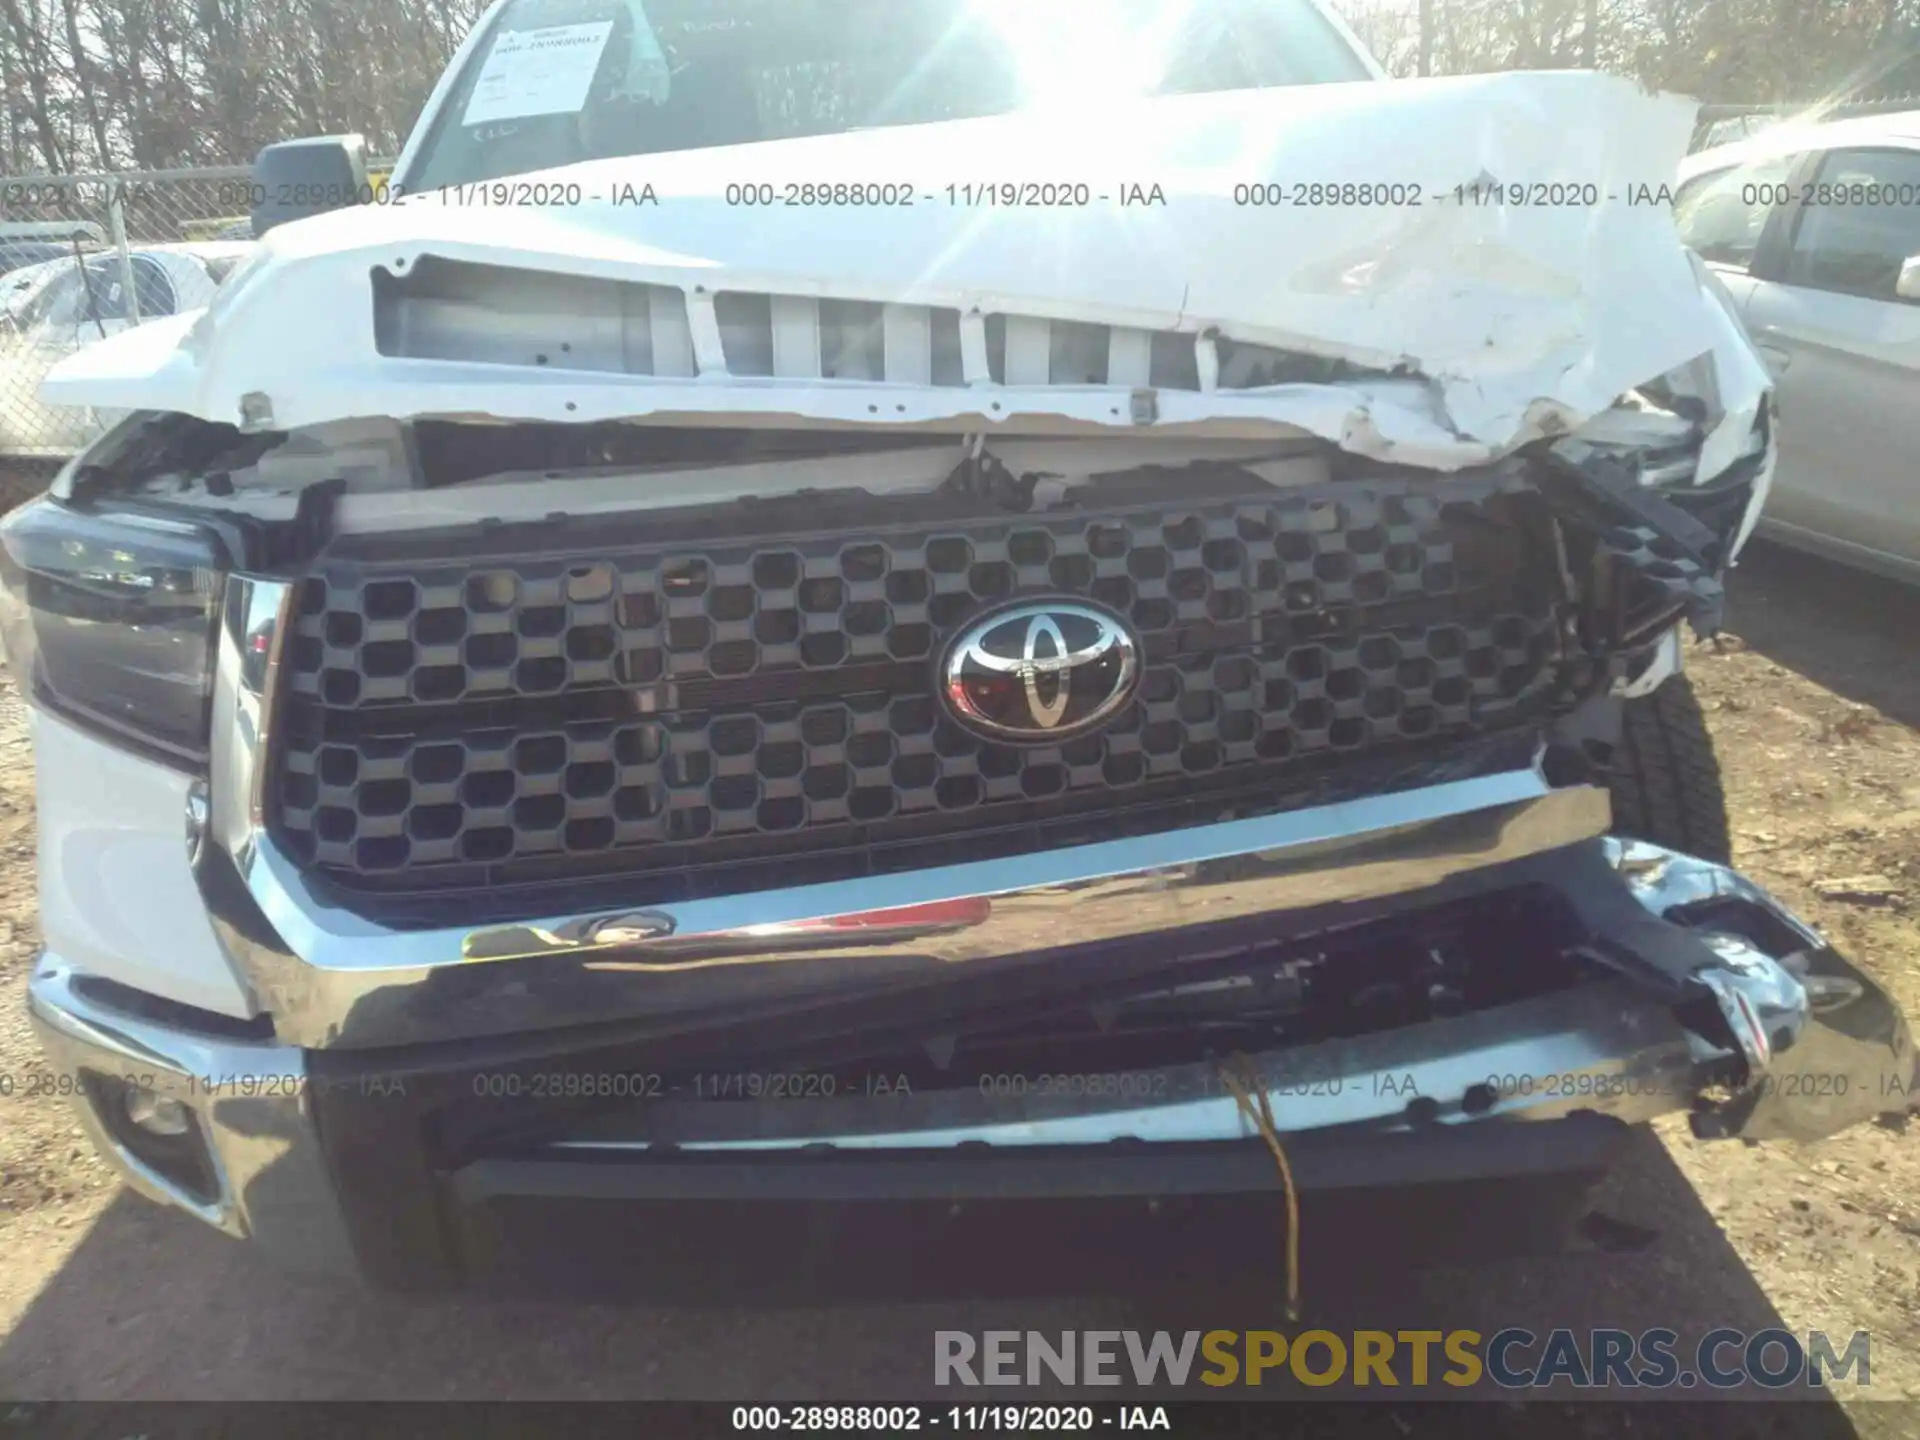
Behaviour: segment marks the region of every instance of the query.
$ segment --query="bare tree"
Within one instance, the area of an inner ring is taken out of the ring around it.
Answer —
[[[54,48],[48,6],[58,0],[0,0],[0,34],[9,53],[9,109],[38,149],[40,164],[52,171],[67,167],[69,148],[63,141],[64,109],[56,94],[64,59]]]
[[[362,131],[377,152],[398,149],[437,76],[483,6],[479,0],[0,0],[0,168],[9,173],[247,162],[264,144],[304,134]],[[1600,67],[1709,100],[1801,103],[1920,88],[1920,0],[1350,0],[1335,1],[1391,75],[1456,74],[1516,68]]]

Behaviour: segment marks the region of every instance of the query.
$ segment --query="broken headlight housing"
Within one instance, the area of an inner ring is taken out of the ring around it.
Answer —
[[[17,682],[39,703],[102,735],[177,765],[198,769],[206,765],[218,605],[224,584],[225,552],[217,538],[201,527],[165,518],[80,510],[45,496],[18,508],[0,522],[0,643]]]

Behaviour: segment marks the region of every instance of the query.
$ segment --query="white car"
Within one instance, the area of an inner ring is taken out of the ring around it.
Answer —
[[[1690,157],[1681,168],[1674,214],[1682,237],[1724,281],[1776,382],[1782,421],[1778,468],[1760,532],[1792,545],[1905,580],[1920,580],[1920,488],[1913,458],[1920,450],[1920,209],[1920,111],[1786,127]]]
[[[96,339],[114,335],[136,324],[118,254],[94,250],[77,257],[70,255],[24,267],[0,278],[0,455],[61,457],[76,452],[104,431],[122,412],[49,404],[38,395],[40,382],[56,362]],[[200,308],[252,244],[220,242],[151,246],[130,253],[139,322]]]
[[[47,398],[137,412],[0,524],[0,643],[33,709],[42,948],[29,983],[34,1026],[98,1149],[132,1187],[291,1262],[416,1290],[480,1277],[667,1272],[872,1273],[877,1234],[1000,1235],[1026,1254],[1142,1254],[1162,1196],[1190,1235],[1238,1233],[1248,1204],[1404,1218],[1363,1228],[1446,1253],[1449,1211],[1508,1241],[1572,1218],[1637,1121],[1682,1111],[1697,1137],[1813,1138],[1905,1102],[1917,1079],[1911,1037],[1890,996],[1733,869],[1721,782],[1680,639],[1716,626],[1725,571],[1763,505],[1775,455],[1769,378],[1707,266],[1678,243],[1666,199],[1696,108],[1618,77],[1562,71],[1390,82],[1319,0],[568,1],[499,0],[430,96],[386,189],[367,181],[362,137],[286,141],[255,165],[257,249],[202,313],[135,327],[57,365]]]

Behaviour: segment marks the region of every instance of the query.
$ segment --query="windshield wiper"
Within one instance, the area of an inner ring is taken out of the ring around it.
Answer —
[[[72,240],[75,263],[79,270],[82,286],[86,296],[89,316],[95,324],[100,338],[105,339],[106,335],[97,300],[92,284],[91,275],[82,255],[77,231]]]

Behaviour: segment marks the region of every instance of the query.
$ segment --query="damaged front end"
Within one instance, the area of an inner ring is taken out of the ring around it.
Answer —
[[[1595,1170],[1631,1122],[1680,1111],[1700,1136],[1811,1138],[1905,1105],[1915,1063],[1904,1022],[1879,987],[1726,867],[1605,833],[1623,708],[1672,673],[1681,627],[1715,628],[1726,562],[1772,461],[1769,408],[1707,483],[1660,483],[1697,462],[1713,423],[1659,391],[1622,404],[1627,417],[1446,475],[1379,463],[1315,441],[1111,446],[1061,439],[899,442],[808,434],[420,423],[389,447],[386,431],[250,436],[177,418],[135,426],[67,476],[53,508],[195,517],[225,549],[205,837],[194,881],[285,1067],[303,1073],[362,1266],[408,1284],[445,1278],[471,1262],[443,1213],[481,1219],[557,1201],[714,1205],[1264,1195],[1281,1183],[1226,1075],[1249,1077],[1306,1192]],[[1135,644],[1134,703],[1085,734],[1009,744],[964,726],[941,689],[954,636],[1032,595],[1107,615]],[[124,1028],[116,992],[50,956],[35,983],[50,1046],[73,1045],[60,1017]],[[216,1149],[232,1135],[215,1108],[203,1120]]]
[[[553,1218],[574,1234],[612,1234],[589,1248],[605,1266],[636,1217],[674,1226],[695,1255],[726,1254],[695,1269],[698,1294],[744,1269],[749,1290],[821,1262],[829,1236],[853,1235],[866,1265],[907,1215],[909,1267],[977,1232],[1060,1248],[1038,1264],[1049,1275],[1063,1255],[1117,1242],[1142,1220],[1204,1247],[1247,1232],[1245,1211],[1293,1198],[1310,1276],[1355,1239],[1371,1262],[1558,1246],[1595,1179],[1623,1155],[1634,1123],[1680,1112],[1699,1138],[1813,1139],[1907,1105],[1916,1065],[1905,1022],[1883,992],[1783,909],[1730,870],[1638,842],[1597,840],[1478,870],[1424,893],[1403,893],[1300,937],[1283,918],[1158,933],[1150,960],[1124,945],[1061,948],[1050,984],[1033,974],[888,998],[885,1004],[788,1010],[770,1023],[717,1022],[693,1032],[393,1059],[332,1050],[314,1058],[322,1129],[352,1139],[334,1154],[354,1189],[381,1199],[356,1211],[361,1240],[390,1278],[434,1284],[448,1267],[542,1277],[567,1273]],[[999,900],[864,916],[874,950],[981,925]],[[384,1241],[394,1205],[440,1207],[450,1227],[432,1258]],[[648,1248],[635,1257],[652,1283],[679,1284],[676,1256]],[[1247,1092],[1264,1108],[1285,1168],[1269,1159]],[[373,1134],[425,1161],[402,1174]],[[635,963],[632,943],[602,950],[610,963]]]
[[[379,214],[284,227],[209,313],[91,347],[54,378],[64,399],[142,408],[3,527],[9,651],[28,660],[48,731],[149,743],[153,717],[64,650],[136,613],[128,654],[160,635],[173,730],[143,753],[190,776],[191,886],[247,1007],[185,1044],[199,1020],[137,965],[60,954],[59,910],[33,990],[43,1038],[77,1067],[144,1076],[195,1116],[213,1192],[183,1200],[148,1166],[135,1182],[257,1238],[310,1228],[256,1179],[263,1132],[334,1184],[362,1267],[411,1281],[461,1269],[454,1215],[557,1200],[690,1204],[1265,1194],[1283,1183],[1234,1084],[1256,1091],[1306,1190],[1586,1169],[1629,1122],[1684,1111],[1698,1136],[1811,1138],[1907,1104],[1916,1062],[1898,1010],[1805,925],[1725,866],[1608,832],[1626,707],[1653,694],[1722,618],[1722,581],[1764,502],[1776,451],[1767,378],[1714,283],[1651,209],[1315,212],[1258,241],[1203,203],[1155,219],[1154,246],[1111,216],[896,217],[899,245],[819,246],[773,217],[752,233],[690,200],[643,237],[621,217],[510,217],[483,240],[415,200]],[[1279,136],[1260,174],[1311,161],[1329,126],[1429,180],[1557,172],[1568,105],[1613,107],[1587,156],[1623,186],[1684,140],[1686,115],[1597,78],[1526,77],[1171,103],[1125,122],[1189,169],[1255,133]],[[303,1082],[298,1101],[245,1114],[193,1081],[207,1057]],[[1101,273],[1057,264],[1032,296],[1033,251],[1112,257]],[[983,130],[921,126],[912,143],[959,157]],[[843,267],[824,279],[778,263],[786,246]],[[1190,284],[1155,258],[1162,242],[1202,261]],[[661,184],[729,172],[664,156]],[[283,336],[311,321],[325,355],[295,356]]]
[[[1492,1120],[1545,1121],[1583,1112],[1638,1121],[1681,1110],[1699,1138],[1809,1139],[1906,1106],[1915,1062],[1905,1023],[1883,992],[1779,904],[1729,869],[1635,841],[1604,840],[1566,848],[1437,888],[1420,907],[1334,925],[1303,939],[1268,933],[1167,936],[1161,972],[1097,980],[1046,998],[977,996],[925,1014],[870,1021],[860,1031],[743,1051],[721,1044],[729,1063],[667,1074],[663,1096],[641,1108],[502,1126],[488,1143],[552,1159],[774,1153],[802,1154],[1239,1141],[1252,1132],[1221,1073],[1229,1058],[1268,1095],[1282,1135],[1307,1139],[1406,1132]]]

